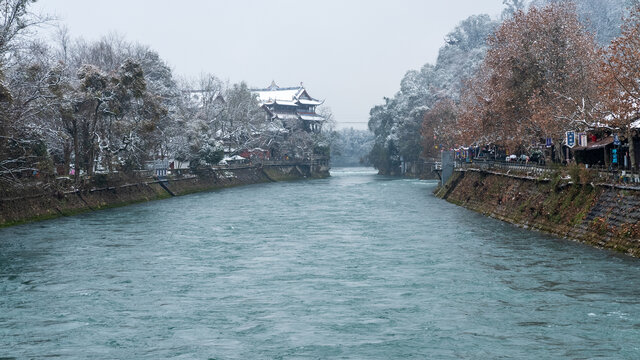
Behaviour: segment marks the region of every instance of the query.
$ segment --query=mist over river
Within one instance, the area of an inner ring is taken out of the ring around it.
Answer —
[[[480,215],[433,197],[434,182],[381,177],[370,169],[334,169],[329,179],[253,185],[190,195],[53,220],[0,229],[0,357],[16,358],[223,359],[480,359],[509,358],[548,359],[564,358],[640,359],[640,261],[523,229]]]

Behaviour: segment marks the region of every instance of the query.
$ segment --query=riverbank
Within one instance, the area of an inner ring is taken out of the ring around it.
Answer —
[[[567,178],[556,177],[546,178],[471,169],[455,171],[449,182],[436,190],[436,196],[479,213],[526,228],[531,228],[598,247],[609,249],[640,258],[640,187],[596,184],[586,181],[571,181]]]
[[[107,182],[102,186],[86,186],[75,189],[63,191],[59,189],[32,189],[0,198],[0,227],[73,215],[85,212],[123,206],[146,201],[156,200],[198,192],[236,186],[269,182],[286,181],[310,178],[323,178],[329,176],[328,167],[289,164],[281,165],[250,166],[235,168],[211,169],[198,174],[178,177],[170,177],[165,180],[149,179],[137,179],[133,181],[123,181]]]

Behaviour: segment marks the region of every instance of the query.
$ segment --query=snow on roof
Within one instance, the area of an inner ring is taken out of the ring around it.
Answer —
[[[275,118],[283,120],[293,120],[298,118],[298,115],[295,113],[274,113]]]
[[[297,106],[298,104],[294,101],[280,100],[276,100],[275,103],[279,105],[292,106]]]
[[[235,155],[230,157],[226,156],[224,157],[222,161],[226,161],[224,162],[231,161],[238,161],[245,160],[247,159],[239,155]]]
[[[174,170],[178,170],[189,169],[189,163],[187,160],[186,162],[175,160],[177,159],[169,159],[169,164],[172,163],[174,163]]]
[[[300,118],[303,120],[308,121],[323,121],[325,120],[324,117],[318,115],[304,114],[300,114]]]
[[[258,96],[258,99],[261,104],[270,104],[274,102],[289,102],[296,106],[298,101],[303,104],[308,105],[320,105],[322,102],[312,98],[307,94],[305,89],[302,85],[297,87],[289,87],[283,88],[276,85],[274,81],[272,83],[268,88],[262,89],[252,89],[251,91]],[[304,100],[308,103],[303,103]]]
[[[254,90],[253,92],[258,95],[258,100],[262,103],[271,103],[275,101],[285,101],[294,102],[295,100],[304,89],[302,88],[284,88],[286,89],[270,90],[266,89],[258,90]]]
[[[630,127],[634,129],[636,129],[640,128],[640,119],[637,120],[631,123]]]
[[[299,102],[300,104],[307,105],[315,106],[317,105],[321,105],[325,102],[323,101],[316,100],[300,99]]]

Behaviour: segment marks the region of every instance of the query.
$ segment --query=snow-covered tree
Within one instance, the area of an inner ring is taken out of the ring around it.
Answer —
[[[38,166],[45,168],[43,163],[47,156],[47,150],[43,131],[37,124],[38,113],[43,113],[38,107],[43,99],[43,94],[49,80],[48,71],[49,61],[46,46],[36,41],[32,41],[26,38],[32,27],[48,20],[31,12],[28,6],[34,1],[22,0],[0,0],[0,180],[14,181],[25,172],[37,171]]]
[[[524,10],[526,7],[526,0],[503,0],[503,3],[505,6],[502,13],[502,19],[506,19],[514,15],[516,12]]]
[[[373,146],[373,134],[367,130],[358,130],[351,128],[331,132],[334,138],[332,142],[331,153],[331,160],[332,166],[344,167],[353,166],[359,166],[368,165],[367,158]]]
[[[172,158],[189,162],[194,167],[216,165],[223,155],[223,145],[240,150],[258,147],[287,151],[290,156],[309,157],[317,153],[329,153],[325,134],[310,134],[298,126],[286,127],[279,120],[267,119],[256,98],[244,82],[226,87],[213,75],[203,75],[196,83],[178,84],[171,69],[157,52],[145,46],[129,43],[121,35],[111,34],[95,41],[71,38],[66,28],[60,27],[52,45],[23,36],[29,27],[46,19],[29,13],[28,6],[33,0],[0,0],[0,181],[33,173],[54,174],[54,168],[65,174],[74,173],[77,181],[82,173],[91,176],[97,170],[111,172],[143,169],[148,161],[160,158]]]
[[[189,163],[192,168],[216,164],[223,158],[223,143],[225,131],[225,123],[224,114],[226,105],[219,96],[222,92],[222,84],[214,75],[205,74],[195,81],[184,81],[179,85],[182,91],[176,108],[174,126],[171,130],[171,146],[169,151],[176,160]]]
[[[623,17],[626,15],[626,7],[638,0],[582,0],[578,1],[572,0],[534,0],[531,6],[542,7],[550,4],[575,6],[576,11],[580,20],[587,30],[592,33],[599,44],[605,46],[615,37],[619,35]]]
[[[464,20],[446,36],[444,45],[440,50],[436,65],[426,64],[419,71],[415,70],[408,71],[401,82],[400,91],[391,99],[385,99],[385,104],[374,107],[370,113],[369,129],[374,133],[375,143],[369,157],[374,166],[384,173],[397,173],[401,161],[417,161],[423,150],[423,140],[421,136],[421,130],[424,117],[428,110],[441,99],[458,100],[465,80],[473,75],[475,70],[482,61],[487,49],[486,40],[493,32],[497,24],[487,15],[475,15]]]
[[[228,138],[241,148],[249,148],[261,146],[265,139],[263,138],[266,122],[264,110],[261,109],[257,98],[250,90],[245,81],[238,84],[234,84],[227,90],[225,98],[226,104],[226,109],[224,113],[225,135]]]

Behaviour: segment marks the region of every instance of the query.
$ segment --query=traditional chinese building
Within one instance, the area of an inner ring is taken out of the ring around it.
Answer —
[[[281,120],[284,125],[289,128],[299,127],[309,132],[320,132],[322,125],[325,120],[324,117],[316,113],[316,107],[320,105],[324,102],[311,97],[303,86],[291,87],[281,88],[273,82],[268,88],[262,89],[253,89],[252,92],[257,95],[261,106],[266,111],[268,120]]]

